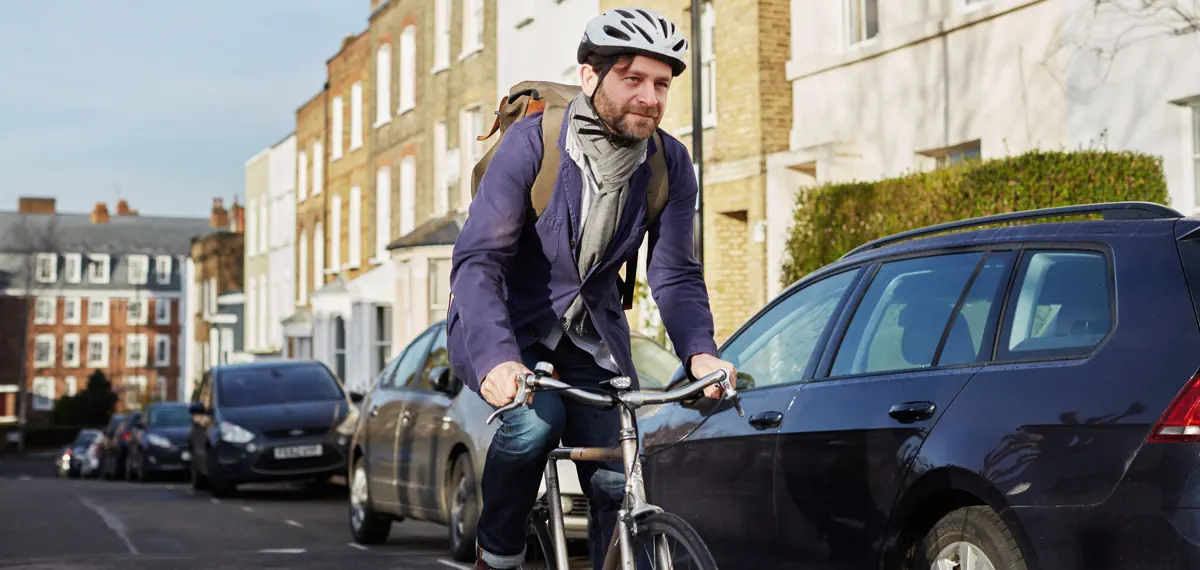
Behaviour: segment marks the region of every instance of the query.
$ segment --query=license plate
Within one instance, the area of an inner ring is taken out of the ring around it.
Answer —
[[[278,447],[274,449],[274,457],[277,459],[283,459],[313,457],[322,455],[322,447],[319,443],[315,445],[304,445],[298,446]]]
[[[191,456],[189,451],[182,451],[181,454],[181,460],[186,461],[190,460]]]

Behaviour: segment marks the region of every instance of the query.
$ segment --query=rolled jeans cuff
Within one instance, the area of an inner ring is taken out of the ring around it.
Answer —
[[[477,542],[476,546],[477,550],[477,557],[489,566],[493,568],[501,569],[516,568],[521,566],[525,560],[525,552],[524,547],[519,554],[507,556],[496,555],[489,552],[480,547]]]

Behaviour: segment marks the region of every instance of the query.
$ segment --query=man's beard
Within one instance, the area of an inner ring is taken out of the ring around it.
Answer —
[[[609,98],[604,89],[600,88],[595,92],[594,105],[598,115],[621,142],[627,145],[643,141],[650,137],[658,125],[660,119],[657,107],[651,106],[643,106],[631,103],[622,108]],[[633,115],[633,113],[641,114],[646,116]]]

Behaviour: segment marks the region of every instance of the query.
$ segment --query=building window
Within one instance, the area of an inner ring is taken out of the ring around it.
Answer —
[[[130,325],[144,325],[148,323],[147,299],[130,299],[127,303],[127,309],[126,322]]]
[[[104,254],[88,254],[88,282],[98,284],[105,284],[109,283],[110,275],[110,260],[108,255]]]
[[[334,349],[335,371],[338,378],[344,383],[346,380],[346,329],[344,319],[339,315],[334,317]]]
[[[449,67],[451,20],[450,16],[451,0],[435,0],[435,20],[434,27],[435,41],[434,64],[432,72],[436,73]]]
[[[354,268],[360,267],[362,255],[362,221],[361,217],[362,203],[361,188],[357,185],[351,187],[349,201],[349,230],[348,263],[349,267]]]
[[[57,255],[52,253],[38,253],[36,256],[36,278],[39,283],[53,283],[57,281]]]
[[[317,141],[313,143],[312,164],[313,173],[312,190],[312,195],[317,197],[323,190],[323,169],[325,159],[323,141]]]
[[[350,149],[353,150],[362,146],[363,142],[363,92],[361,82],[355,82],[351,87],[351,116]]]
[[[36,367],[43,368],[54,366],[55,361],[55,336],[51,334],[40,334],[35,337],[34,346],[34,363]]]
[[[133,367],[145,367],[148,362],[148,348],[147,344],[148,340],[146,334],[126,334],[126,366]]]
[[[448,310],[451,261],[447,259],[430,259],[428,291],[430,292],[429,303],[429,324],[445,319]]]
[[[88,312],[88,324],[97,325],[107,325],[109,321],[109,299],[89,299]]]
[[[945,168],[969,160],[977,160],[981,158],[981,146],[978,140],[974,142],[946,149],[934,155],[935,164],[936,168]]]
[[[341,229],[342,205],[342,198],[340,194],[335,194],[332,198],[331,212],[330,215],[331,223],[330,246],[330,267],[336,271],[341,269],[341,246],[342,242]]]
[[[338,96],[333,99],[331,107],[331,159],[336,160],[341,158],[343,154],[343,130],[344,112],[342,96]]]
[[[165,367],[170,365],[171,358],[170,351],[171,340],[169,336],[160,334],[155,336],[155,365],[159,367]]]
[[[79,367],[80,363],[80,338],[78,334],[69,334],[63,336],[63,366],[72,368]]]
[[[76,378],[72,376],[69,376],[64,379],[65,381],[65,390],[67,396],[73,396],[77,394],[78,390],[77,382]]]
[[[464,58],[483,49],[484,35],[484,16],[483,12],[484,6],[483,0],[462,0],[463,12],[462,21],[462,46],[460,58]]]
[[[435,215],[440,215],[445,213],[449,210],[448,179],[447,171],[452,169],[448,167],[447,138],[447,127],[445,122],[436,122],[434,129],[433,141],[435,156],[434,166],[435,194],[435,201],[434,205]]]
[[[321,222],[317,222],[314,230],[312,251],[313,261],[313,275],[312,290],[314,293],[323,287],[324,283],[324,260],[325,244],[322,225]]]
[[[298,266],[296,274],[297,280],[297,302],[302,305],[307,304],[307,296],[308,270],[307,266],[308,256],[308,246],[307,235],[305,231],[301,231],[297,245],[298,253]]]
[[[35,303],[35,309],[34,324],[54,324],[55,320],[55,311],[57,298],[39,297]]]
[[[170,379],[163,376],[158,376],[157,383],[159,394],[159,399],[162,401],[170,401]]]
[[[148,257],[144,255],[130,255],[128,258],[128,279],[130,284],[139,285],[146,284],[148,276]]]
[[[54,408],[56,397],[56,382],[54,378],[50,377],[35,377],[33,380],[33,409],[37,411],[48,411]]]
[[[87,357],[88,367],[99,368],[106,368],[108,365],[108,338],[107,334],[92,334],[88,336],[88,348]]]
[[[306,197],[307,190],[308,156],[305,150],[300,150],[297,155],[297,202],[302,202]]]
[[[375,227],[375,259],[381,262],[387,257],[387,246],[390,240],[391,230],[391,215],[390,196],[391,184],[390,169],[387,165],[380,167],[377,173],[375,210],[376,216]]]
[[[384,43],[379,46],[376,57],[376,109],[377,113],[376,126],[382,125],[390,120],[391,112],[390,96],[391,92],[391,49],[390,44]]]
[[[409,155],[402,160],[400,167],[400,194],[399,205],[400,225],[398,235],[402,237],[412,232],[415,228],[416,207],[415,203],[416,179],[415,156]]]
[[[399,70],[400,74],[399,91],[399,112],[404,112],[415,108],[416,56],[416,29],[414,24],[405,27],[400,36],[400,55]]]
[[[264,200],[259,204],[258,233],[258,250],[259,254],[268,253],[272,246],[269,238],[270,220],[269,210],[270,206],[269,200]]]
[[[124,402],[127,409],[137,409],[141,408],[143,403],[147,382],[146,376],[142,375],[135,375],[131,376],[125,376],[123,380],[124,394]]]
[[[872,39],[878,34],[878,0],[843,0],[846,26],[847,43],[852,45]]]
[[[160,298],[155,300],[155,324],[164,325],[170,324],[171,320],[171,314],[172,300]]]
[[[156,280],[158,284],[164,285],[169,284],[171,280],[172,264],[172,257],[165,255],[156,256]]]
[[[246,254],[252,256],[256,254],[256,240],[258,223],[255,217],[255,209],[256,201],[252,199],[247,202],[245,209],[245,233],[244,237],[245,249]]]
[[[81,255],[77,253],[73,253],[64,255],[65,261],[64,271],[66,280],[71,283],[80,283],[82,279],[82,264]]]
[[[80,298],[65,298],[63,306],[63,323],[69,325],[77,325],[81,323],[81,311],[82,303]]]
[[[378,375],[386,365],[389,360],[391,352],[391,308],[386,306],[375,306],[374,324],[375,340],[374,368],[371,375]]]

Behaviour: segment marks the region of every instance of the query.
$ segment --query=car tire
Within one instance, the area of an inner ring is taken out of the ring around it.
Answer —
[[[393,520],[374,511],[371,502],[369,490],[369,477],[367,472],[366,461],[364,457],[360,457],[355,460],[349,483],[348,522],[354,543],[372,545],[384,543],[388,538]]]
[[[905,567],[912,570],[938,568],[940,563],[952,568],[961,563],[962,558],[969,555],[977,560],[985,560],[996,570],[1027,570],[1021,550],[1008,527],[994,510],[985,506],[972,506],[955,510],[942,517],[926,534],[913,550],[914,558]]]
[[[445,503],[448,508],[448,520],[450,547],[454,560],[461,562],[475,561],[476,527],[479,515],[478,491],[473,463],[467,453],[462,453],[454,459],[445,491],[446,495]]]

